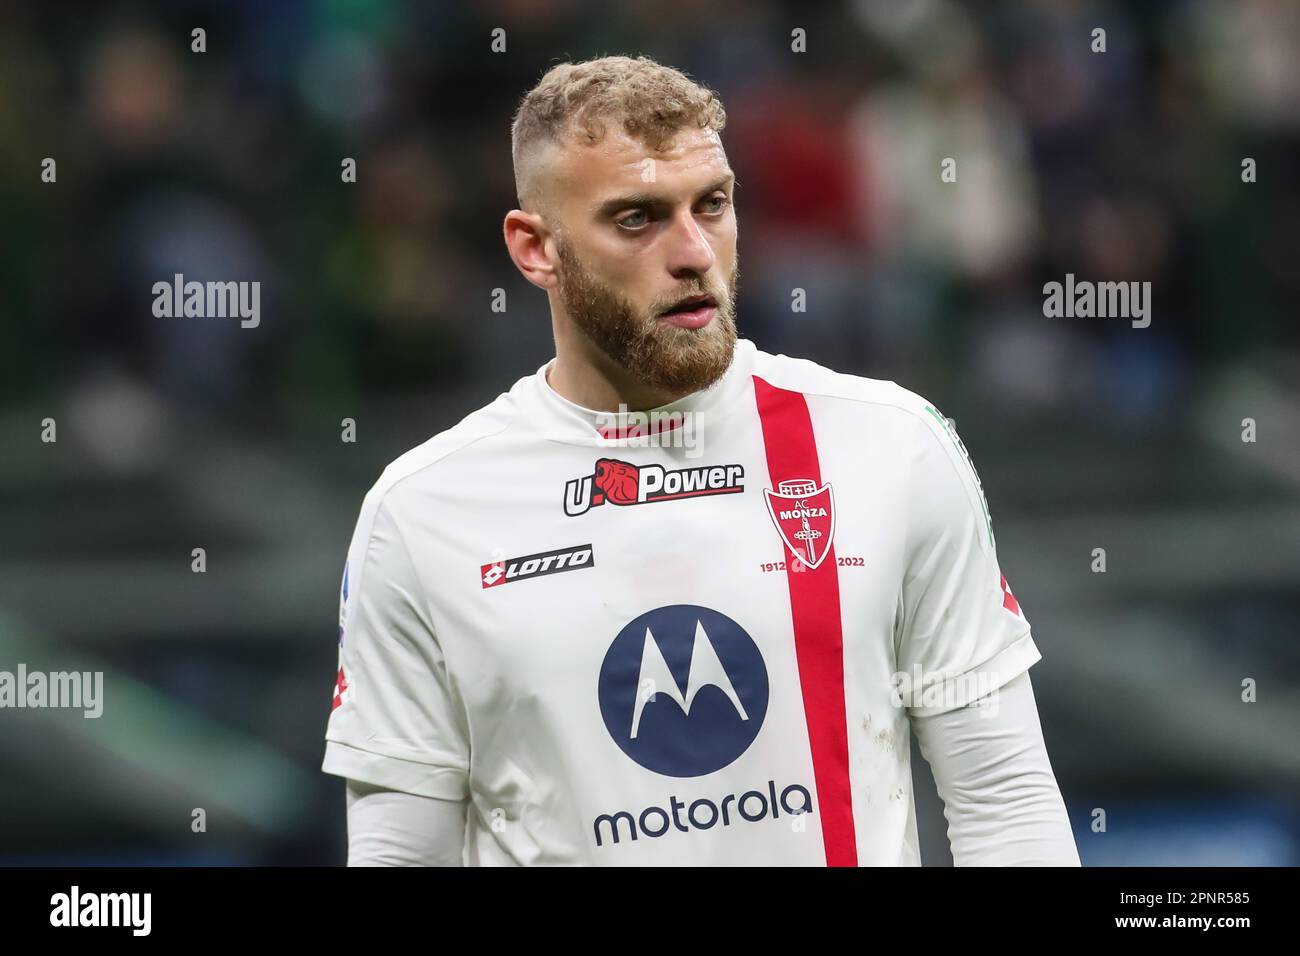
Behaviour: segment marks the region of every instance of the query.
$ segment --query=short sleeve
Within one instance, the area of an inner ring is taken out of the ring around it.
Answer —
[[[464,710],[436,635],[414,566],[396,520],[377,487],[367,496],[349,549],[340,595],[339,664],[322,770],[369,784],[429,797],[456,800],[468,796],[469,747]]]
[[[989,509],[976,471],[952,424],[930,405],[923,403],[909,455],[903,573],[895,631],[897,699],[916,716],[929,716],[964,706],[998,689],[1040,659],[1027,620],[999,567]]]

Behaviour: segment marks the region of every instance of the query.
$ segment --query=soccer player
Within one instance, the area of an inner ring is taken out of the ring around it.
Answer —
[[[891,382],[838,373],[805,360],[766,353],[736,334],[737,232],[733,175],[720,138],[726,114],[713,93],[647,58],[612,57],[553,67],[521,102],[511,133],[519,206],[504,217],[504,239],[515,266],[549,297],[556,356],[495,400],[391,463],[364,500],[345,566],[340,617],[340,661],[322,769],[346,778],[350,865],[918,865],[909,742],[914,732],[939,786],[956,864],[1079,865],[1075,845],[1044,745],[1027,669],[1040,658],[1024,614],[999,567],[989,513],[977,475],[948,420],[923,398]]]

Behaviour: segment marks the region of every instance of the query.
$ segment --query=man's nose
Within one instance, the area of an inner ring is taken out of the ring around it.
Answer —
[[[693,215],[689,211],[676,217],[671,226],[669,259],[667,264],[670,271],[676,278],[686,278],[688,273],[694,273],[702,276],[708,273],[716,261],[716,257],[711,246]]]

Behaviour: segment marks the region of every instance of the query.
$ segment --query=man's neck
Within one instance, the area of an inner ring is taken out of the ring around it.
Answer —
[[[574,404],[596,411],[618,412],[621,406],[630,411],[644,411],[668,404],[683,396],[647,386],[603,356],[590,358],[573,356],[567,351],[560,351],[547,373],[547,382],[556,393]]]

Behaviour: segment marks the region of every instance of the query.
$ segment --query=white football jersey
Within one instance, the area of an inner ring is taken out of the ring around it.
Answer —
[[[918,865],[907,715],[940,713],[985,696],[1039,660],[1028,624],[999,569],[989,512],[978,478],[951,424],[923,398],[893,383],[837,373],[809,361],[766,353],[740,338],[730,368],[717,384],[648,414],[599,413],[572,404],[549,387],[545,366],[484,407],[393,462],[365,498],[347,557],[341,594],[339,668],[322,769],[330,773],[429,797],[470,800],[465,853],[467,864],[724,865]]]

